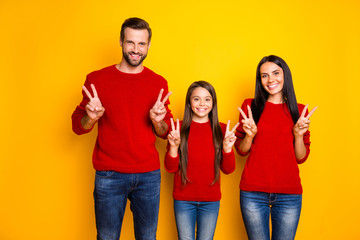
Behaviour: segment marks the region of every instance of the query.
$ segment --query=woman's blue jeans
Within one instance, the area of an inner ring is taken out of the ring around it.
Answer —
[[[212,240],[214,235],[217,221],[220,204],[220,201],[210,202],[184,201],[174,200],[174,209],[176,222],[178,233],[178,240],[195,240],[195,226],[197,226],[196,240]]]
[[[243,219],[249,240],[270,240],[269,219],[271,215],[272,231],[272,240],[294,240],[300,216],[302,204],[302,194],[281,194],[257,192],[240,191],[240,205]]]
[[[155,240],[158,220],[158,216],[160,195],[160,181],[161,183],[160,169],[145,173],[127,174],[111,171],[96,171],[94,195],[97,236],[97,240],[119,240],[122,223],[125,210],[128,198],[130,201],[130,208],[133,214],[135,238],[138,240]]]

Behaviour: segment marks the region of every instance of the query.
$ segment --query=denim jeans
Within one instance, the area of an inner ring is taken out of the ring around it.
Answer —
[[[135,238],[138,240],[155,240],[158,220],[159,203],[160,195],[160,181],[161,183],[160,169],[154,171],[145,173],[129,174],[120,173],[113,171],[96,171],[94,195],[97,236],[97,240],[119,240],[124,214],[128,198],[130,201],[130,208],[133,214]]]
[[[272,240],[294,240],[299,220],[302,204],[302,194],[281,194],[257,192],[240,191],[240,205],[243,219],[249,240],[270,240],[269,219],[271,215],[272,231]]]
[[[214,235],[215,230],[217,221],[220,204],[220,201],[211,202],[207,202],[185,201],[174,200],[174,209],[176,222],[178,233],[178,240],[195,240],[195,225],[197,225],[197,233],[196,240],[212,240]]]

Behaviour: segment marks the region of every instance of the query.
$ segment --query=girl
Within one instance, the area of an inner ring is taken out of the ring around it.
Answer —
[[[302,200],[302,188],[297,164],[303,163],[308,157],[310,150],[309,130],[310,117],[316,108],[314,108],[309,114],[307,110],[308,105],[297,104],[290,70],[284,60],[274,55],[270,55],[262,59],[258,65],[256,77],[255,98],[245,100],[240,110],[240,119],[241,123],[236,132],[237,139],[235,146],[238,153],[243,156],[249,153],[242,175],[240,186],[240,205],[244,222],[249,239],[264,240],[270,239],[269,220],[270,214],[272,223],[272,239],[294,239],[300,215]]]
[[[219,210],[221,194],[220,189],[220,169],[226,174],[233,172],[235,168],[235,157],[232,148],[236,139],[234,132],[239,123],[230,132],[229,128],[230,120],[226,126],[219,122],[218,118],[216,93],[212,85],[204,81],[193,82],[189,88],[186,97],[184,118],[181,124],[181,131],[179,120],[177,120],[176,128],[173,120],[171,119],[172,129],[168,136],[168,150],[165,157],[165,167],[169,173],[175,173],[173,193],[174,201],[174,210],[179,240],[195,240],[195,226],[197,226],[197,240],[208,240],[213,239]]]

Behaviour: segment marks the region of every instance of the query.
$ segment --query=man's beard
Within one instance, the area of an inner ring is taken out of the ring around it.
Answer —
[[[123,56],[127,63],[132,66],[135,67],[139,66],[147,56],[147,54],[143,55],[140,55],[140,59],[138,61],[134,62],[134,60],[132,63],[130,56],[129,57],[130,53],[127,53],[123,51]],[[133,53],[135,52],[130,52]]]

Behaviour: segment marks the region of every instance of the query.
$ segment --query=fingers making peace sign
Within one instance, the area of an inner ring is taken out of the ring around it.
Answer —
[[[239,123],[238,123],[233,127],[231,131],[230,130],[230,120],[228,120],[228,122],[226,126],[226,130],[225,135],[223,141],[223,148],[224,152],[228,153],[232,151],[231,150],[236,140],[236,138],[235,133],[234,133],[236,129],[239,125]]]
[[[94,85],[93,84],[89,85],[91,86],[93,93],[94,97],[92,97],[92,96],[86,87],[84,85],[82,88],[88,97],[90,101],[88,103],[85,107],[88,117],[93,121],[97,121],[104,113],[105,109],[102,105],[100,100],[98,97],[97,92]]]
[[[310,120],[309,121],[310,116],[314,113],[317,108],[318,107],[315,107],[309,112],[307,116],[305,116],[308,106],[309,105],[306,105],[303,110],[297,122],[294,126],[293,128],[293,132],[294,136],[297,136],[302,137],[309,128]]]
[[[254,121],[251,109],[249,105],[247,105],[248,113],[249,117],[247,117],[243,110],[240,108],[238,108],[243,118],[241,122],[242,122],[243,125],[243,129],[248,136],[253,138],[256,135],[257,131],[257,127],[255,121]]]
[[[181,141],[180,136],[180,128],[179,119],[177,119],[176,128],[173,119],[173,118],[170,119],[171,123],[171,130],[168,135],[168,137],[167,135],[168,141],[171,147],[175,147],[178,148],[180,144]]]
[[[150,111],[150,119],[154,122],[159,122],[163,120],[165,118],[167,111],[165,107],[165,103],[168,99],[172,92],[170,92],[166,95],[162,101],[161,102],[163,91],[164,93],[164,89],[161,89],[158,97],[156,102]]]

